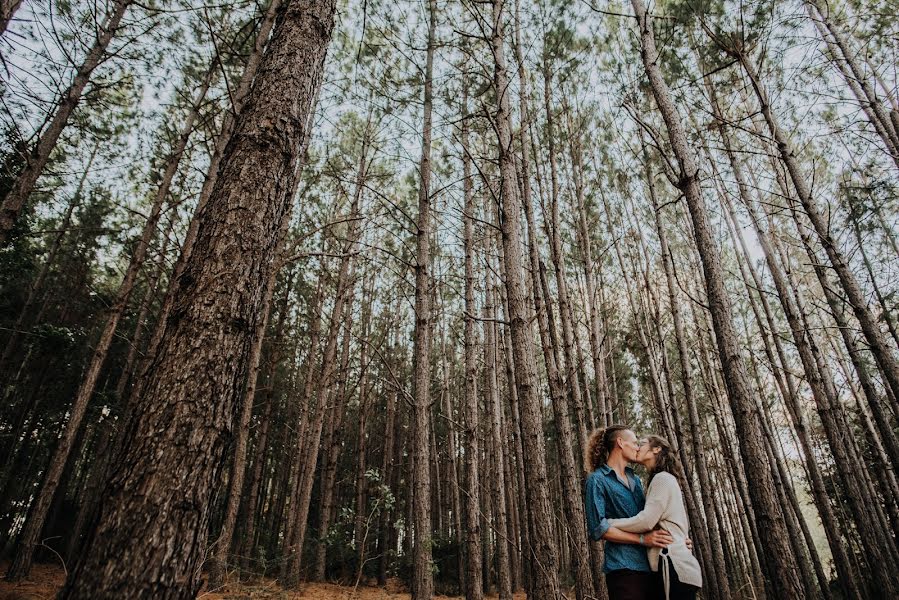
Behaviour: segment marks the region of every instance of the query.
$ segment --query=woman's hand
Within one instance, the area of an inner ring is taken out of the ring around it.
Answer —
[[[650,547],[662,548],[666,547],[675,541],[669,532],[663,529],[658,529],[649,532],[643,535],[643,542],[645,546]]]

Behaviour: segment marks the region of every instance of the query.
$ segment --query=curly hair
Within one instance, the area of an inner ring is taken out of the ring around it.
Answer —
[[[628,427],[621,424],[616,424],[605,428],[596,429],[591,432],[584,450],[584,467],[588,474],[596,470],[608,460],[609,453],[614,449],[617,440],[622,431],[626,431]]]

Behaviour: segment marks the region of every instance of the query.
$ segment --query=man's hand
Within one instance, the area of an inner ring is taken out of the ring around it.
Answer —
[[[685,543],[688,549],[692,552],[693,550],[693,543],[692,541],[689,537],[685,539]]]
[[[644,535],[644,546],[651,547],[663,548],[673,543],[674,539],[669,532],[663,529],[654,530]]]

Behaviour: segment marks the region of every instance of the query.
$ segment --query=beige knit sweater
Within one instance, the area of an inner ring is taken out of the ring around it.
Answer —
[[[647,489],[645,508],[632,518],[609,519],[610,525],[624,531],[635,533],[644,533],[659,527],[671,532],[674,542],[666,550],[681,582],[702,588],[702,576],[698,561],[685,544],[689,531],[689,522],[683,499],[682,492],[677,480],[671,473],[661,472],[653,477]],[[648,553],[649,564],[653,571],[659,571],[659,559],[661,548],[649,548]]]

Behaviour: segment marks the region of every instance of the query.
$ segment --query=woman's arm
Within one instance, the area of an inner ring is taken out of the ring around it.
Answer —
[[[660,473],[654,479],[648,493],[644,509],[633,517],[620,519],[609,519],[609,524],[613,527],[626,532],[638,533],[651,531],[659,521],[667,508],[672,495],[672,486],[678,485],[674,477],[664,477]]]

